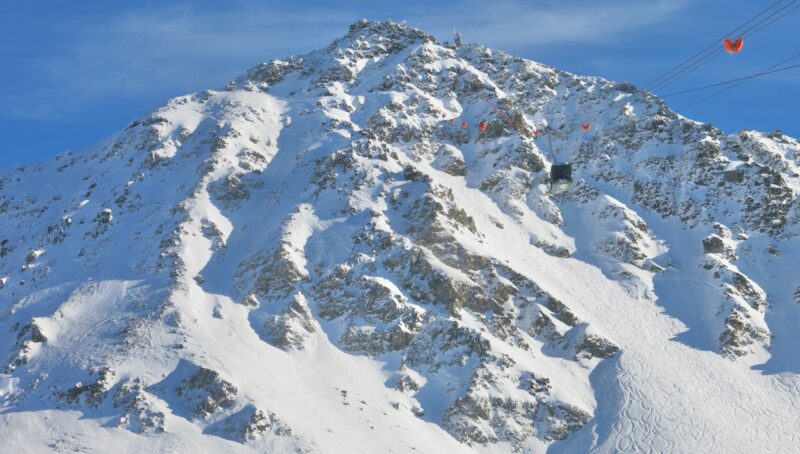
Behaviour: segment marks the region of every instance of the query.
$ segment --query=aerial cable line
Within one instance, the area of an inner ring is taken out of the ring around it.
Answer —
[[[797,58],[799,54],[778,64],[772,66],[762,71],[746,76],[730,80],[707,85],[664,95],[660,98],[666,98],[699,91],[720,86],[734,84],[734,85],[727,87],[697,101],[673,110],[679,111],[696,105],[752,79],[763,76],[793,69],[800,68],[800,64],[774,69],[775,67]],[[606,117],[608,112],[597,117],[601,119]]]
[[[799,0],[791,0],[778,9],[767,16],[758,20],[762,16],[783,3],[786,0],[778,0],[728,33],[726,37],[738,33],[742,36],[755,33],[770,25],[800,7]],[[718,41],[717,41],[655,79],[642,88],[652,90],[657,87],[666,85],[689,73],[721,52]],[[621,102],[627,99],[627,97],[613,103],[590,120],[592,122],[605,118]],[[789,11],[785,10],[794,5]]]
[[[727,81],[717,83],[705,86],[683,91],[661,96],[662,98],[674,96],[702,90],[715,87],[729,84],[741,81],[745,81],[749,80],[765,75],[771,74],[788,70],[800,67],[800,64],[790,66],[786,67],[757,73],[747,76]]]
[[[752,34],[761,29],[767,26],[784,17],[796,9],[797,7],[791,9],[782,14],[779,14],[797,2],[799,0],[792,0],[791,2],[769,16],[761,20],[761,21],[740,33],[742,37],[747,34]],[[768,20],[774,17],[776,18],[771,21]]]
[[[800,64],[783,67],[775,69],[777,67],[800,56],[800,53],[794,56],[768,68],[757,73],[751,74],[747,76],[694,88],[660,96],[662,98],[672,97],[684,94],[691,93],[725,85],[735,84],[712,94],[695,102],[673,110],[678,111],[695,105],[752,79],[766,75],[786,71],[792,69],[800,68]],[[596,117],[597,121],[605,118],[610,114],[610,109]]]
[[[715,92],[692,103],[683,106],[675,110],[683,110],[701,103],[720,94],[759,76],[768,74],[800,67],[800,64],[790,66],[777,69],[775,68],[789,60],[785,60],[785,61],[772,66],[756,74],[743,78],[741,78],[736,82],[729,86]],[[790,59],[796,58],[797,56]]]
[[[721,54],[721,50],[719,48],[717,43],[713,49],[708,53],[707,53],[698,60],[683,68],[678,72],[656,84],[649,87],[651,91],[664,87],[689,74],[713,58]]]
[[[653,89],[671,82],[695,69],[713,57],[720,53],[718,42],[714,42],[672,70],[673,74],[667,76],[668,72],[643,88],[647,89]],[[762,26],[762,28],[783,16],[776,17],[772,22],[764,23],[779,14],[787,8],[797,2],[797,0],[792,0],[776,11],[752,25],[749,24],[763,15],[783,2],[785,0],[779,0],[774,3],[753,17],[729,32],[724,36],[738,35],[742,37],[748,34],[757,27]]]
[[[665,81],[672,81],[679,77],[688,73],[687,69],[691,71],[714,56],[720,51],[719,44],[719,39],[713,43],[664,73],[643,87],[644,90],[649,89],[651,91],[658,86],[663,85]],[[735,34],[744,28],[749,26],[771,10],[783,4],[783,7],[773,12],[766,18],[756,23],[758,25],[771,18],[777,13],[798,2],[798,0],[790,0],[788,4],[783,3],[787,0],[777,0],[755,15],[729,32],[725,37]],[[627,97],[613,103],[608,107],[603,109],[588,121],[590,123],[597,121],[606,117],[619,103],[628,99]]]
[[[660,84],[663,79],[671,77],[678,71],[680,71],[685,67],[694,64],[695,60],[704,58],[709,51],[718,51],[719,40],[716,40],[706,47],[692,56],[672,68],[644,86],[643,89],[650,89]],[[725,37],[736,34],[741,29],[768,12],[769,11],[785,1],[786,0],[778,0],[742,24],[738,26],[725,35]],[[792,4],[797,0],[791,0]]]
[[[763,26],[752,31],[751,34],[753,34],[770,25],[780,19],[786,16],[800,8],[800,4],[799,4],[795,6],[795,7],[788,11],[784,14],[763,25]]]
[[[747,81],[746,80],[735,84],[722,89],[696,101],[692,103],[682,106],[677,110],[682,110],[690,108],[718,95],[735,87]]]
[[[793,56],[779,63],[759,72],[738,78],[689,89],[667,94],[660,97],[664,98],[671,97],[694,92],[706,89],[729,84],[741,81],[748,80],[765,75],[800,67],[800,64],[776,69],[773,69],[790,61],[800,57],[800,53]]]
[[[795,5],[799,0],[791,0],[791,1],[754,24],[746,25],[765,13],[767,10],[762,11],[761,13],[725,36],[730,36],[735,34],[741,37],[753,34],[792,12],[800,5]],[[715,44],[710,52],[705,52],[704,56],[670,76],[659,82],[646,87],[652,90],[665,87],[698,68],[714,57],[721,53],[721,49]],[[794,4],[795,8],[785,11]],[[743,30],[737,31],[743,27],[748,27]],[[773,8],[774,4],[767,9]]]
[[[718,41],[717,39],[705,48],[695,54],[691,57],[685,60],[661,75],[643,87],[644,90],[658,84],[660,80],[668,76],[683,67],[689,64],[694,60],[700,57],[710,50],[718,49]],[[726,37],[735,34],[740,29],[764,14],[784,1],[785,0],[778,0],[744,23],[738,26],[725,35]]]

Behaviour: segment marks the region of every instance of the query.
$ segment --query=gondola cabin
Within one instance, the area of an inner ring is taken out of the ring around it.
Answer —
[[[552,193],[559,193],[565,191],[571,187],[572,181],[572,168],[571,164],[566,163],[564,164],[552,164],[550,175],[551,189]]]

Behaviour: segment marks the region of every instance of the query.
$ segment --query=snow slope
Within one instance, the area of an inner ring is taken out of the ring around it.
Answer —
[[[783,134],[746,131],[731,135],[672,113],[663,101],[628,84],[569,74],[474,44],[455,49],[403,24],[361,21],[326,49],[257,66],[222,89],[178,97],[102,144],[37,165],[0,171],[0,333],[0,437],[10,451],[385,452],[793,452],[800,443],[800,274],[797,270],[800,253],[800,142]],[[562,160],[573,163],[574,185],[562,194],[549,191],[549,166]],[[589,134],[574,126],[595,117]],[[548,128],[552,144],[533,133]]]

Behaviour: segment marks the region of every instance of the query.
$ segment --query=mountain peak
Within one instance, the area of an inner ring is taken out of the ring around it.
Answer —
[[[377,37],[381,39],[386,39],[399,41],[403,40],[418,41],[426,41],[435,42],[435,38],[431,35],[423,31],[407,25],[404,23],[399,23],[391,21],[371,21],[366,19],[362,19],[350,25],[347,33],[344,38],[354,39],[355,38],[372,38]]]
[[[162,450],[167,445],[189,450],[260,452],[381,452],[388,446],[403,452],[487,452],[688,451],[794,451],[800,400],[797,318],[800,278],[793,274],[800,251],[800,143],[784,135],[745,132],[734,136],[675,114],[659,99],[630,85],[574,75],[477,45],[458,49],[437,45],[429,34],[397,23],[360,21],[326,49],[258,65],[224,89],[179,96],[103,144],[32,167],[0,170],[0,436],[12,450]]]
[[[285,60],[275,60],[261,64],[251,69],[241,78],[228,86],[249,82],[266,86],[278,80],[289,72],[297,71],[307,75],[314,72],[323,74],[322,83],[332,77],[345,81],[353,78],[363,65],[380,60],[385,57],[416,45],[436,42],[434,37],[420,30],[401,24],[390,21],[371,21],[363,19],[350,25],[348,32],[343,36],[334,40],[326,49],[299,56],[293,56]]]

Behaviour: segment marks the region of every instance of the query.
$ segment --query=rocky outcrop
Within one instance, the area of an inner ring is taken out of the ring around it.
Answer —
[[[192,418],[204,419],[217,412],[231,408],[235,403],[238,390],[233,384],[221,378],[218,372],[202,367],[198,367],[195,372],[183,380],[175,389],[176,394],[191,408],[191,414]]]
[[[113,398],[113,407],[122,409],[123,414],[117,421],[116,426],[126,429],[138,434],[149,433],[160,433],[165,431],[165,413],[157,409],[158,405],[156,398],[145,390],[138,378],[122,383],[117,389]]]
[[[86,383],[78,382],[66,391],[56,393],[56,397],[71,405],[83,403],[92,408],[97,408],[104,400],[113,383],[114,373],[108,368],[104,368],[96,373],[97,378],[90,383]]]
[[[767,304],[766,293],[749,278],[740,272],[727,261],[715,257],[701,261],[701,266],[713,274],[713,280],[720,288],[722,297],[721,308],[719,314],[722,318],[722,329],[719,335],[720,351],[729,357],[734,358],[747,355],[757,350],[768,349],[771,337],[764,319],[764,312]]]
[[[550,394],[551,388],[548,380],[531,373],[526,373],[516,377],[511,376],[504,370],[513,365],[508,363],[508,358],[498,358],[492,362],[487,362],[474,373],[467,393],[457,398],[447,409],[443,417],[443,424],[456,438],[470,445],[486,445],[499,442],[508,442],[515,452],[525,452],[529,438],[535,437],[547,442],[564,439],[571,433],[577,431],[590,420],[591,415],[575,406],[552,398]],[[506,379],[514,380],[518,387],[527,389],[528,393],[525,398],[504,396],[495,386],[497,382]]]
[[[258,440],[262,438],[267,434],[271,434],[280,437],[294,438],[292,430],[272,412],[265,412],[250,403],[240,410],[234,413],[218,423],[210,427],[206,432],[216,435],[241,443],[250,443]],[[295,452],[305,452],[305,450],[298,450]]]
[[[317,332],[317,325],[306,300],[302,294],[299,293],[294,296],[292,303],[287,306],[281,314],[270,317],[265,324],[266,331],[271,342],[278,347],[287,350],[303,350],[308,346],[313,337]]]
[[[38,349],[40,344],[47,342],[47,337],[44,333],[39,323],[34,319],[18,329],[16,336],[16,340],[10,356],[5,365],[4,370],[9,373],[18,367],[27,363],[30,358]]]

